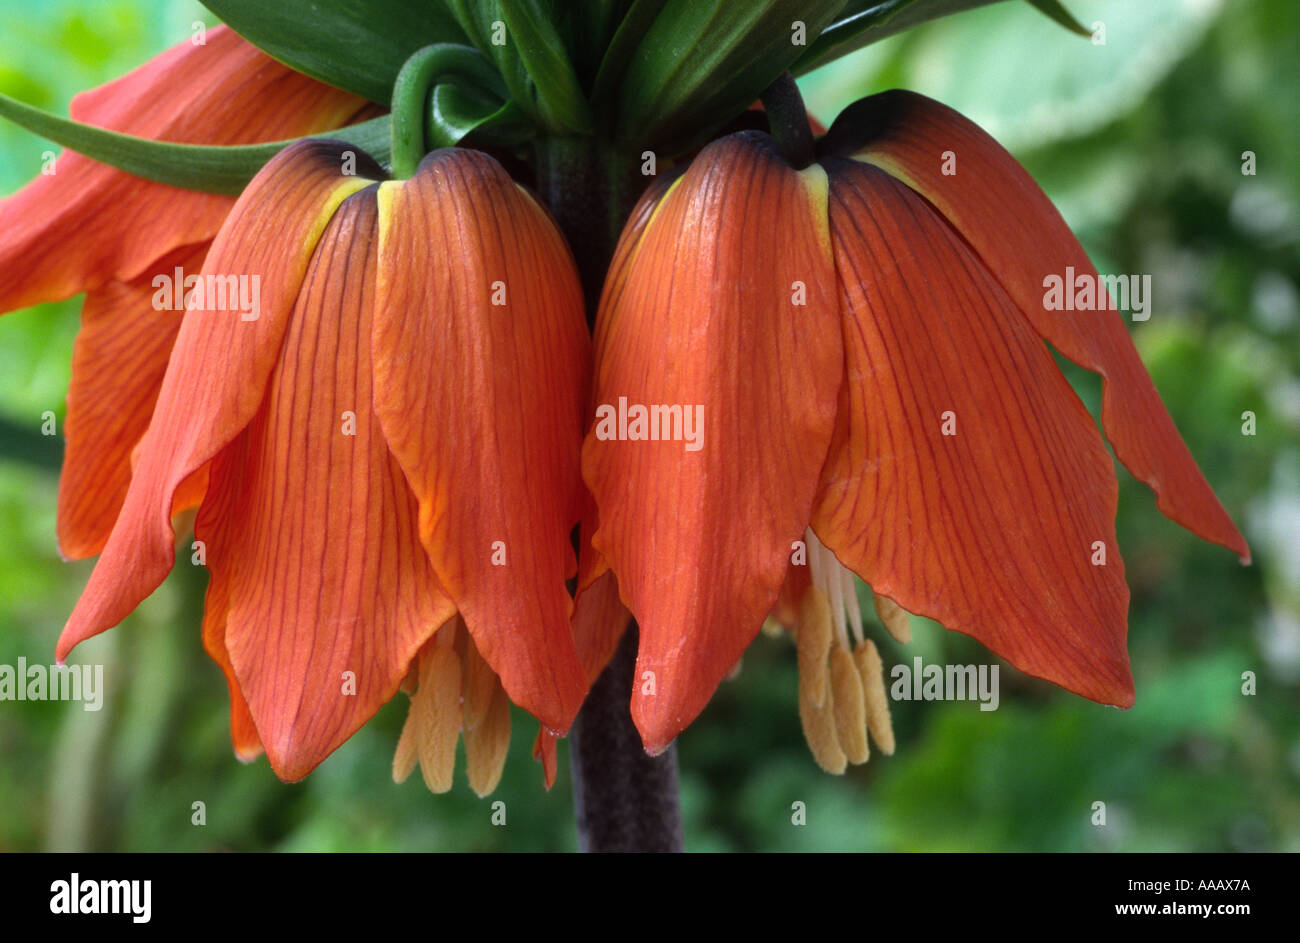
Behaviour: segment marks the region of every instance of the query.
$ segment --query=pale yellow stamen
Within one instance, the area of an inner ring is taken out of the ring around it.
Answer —
[[[837,738],[832,695],[828,687],[823,705],[819,707],[813,704],[802,694],[802,683],[799,701],[799,712],[804,735],[815,760],[825,771],[835,775],[841,775],[847,767],[847,758]]]
[[[855,765],[865,763],[869,757],[867,734],[867,715],[862,682],[852,655],[845,649],[837,646],[832,650],[830,658],[830,676],[836,735],[839,744],[849,762]]]
[[[847,568],[840,565],[840,574],[843,584],[843,593],[847,610],[849,622],[855,642],[860,645],[865,640],[862,617],[861,608],[857,594],[857,589],[854,574]]]
[[[489,698],[489,704],[480,721],[473,729],[465,728],[464,733],[467,772],[469,783],[474,792],[481,798],[491,794],[500,782],[509,748],[511,723],[509,700],[498,679],[493,674],[494,688]]]
[[[843,772],[848,763],[859,764],[869,760],[869,736],[884,754],[893,754],[895,746],[882,661],[874,642],[866,638],[854,574],[824,545],[810,527],[805,533],[811,585],[801,601],[796,639],[800,677],[799,694],[801,722],[811,750],[820,767],[834,773]],[[890,598],[873,594],[876,611],[885,627],[898,642],[907,643],[911,639],[909,615]],[[851,649],[849,628],[855,645]]]
[[[408,778],[418,762],[418,754],[416,746],[414,711],[409,710],[400,735],[393,761],[393,778],[396,783],[403,783]]]
[[[862,615],[854,573],[843,565],[832,551],[823,544],[810,527],[805,534],[812,585],[821,589],[826,595],[831,608],[833,623],[839,644],[847,650],[850,646],[850,637],[848,629],[852,628],[852,640],[860,645],[864,638]]]
[[[811,586],[800,601],[798,631],[796,637],[800,698],[814,708],[820,709],[825,705],[828,691],[827,677],[828,673],[827,658],[832,642],[832,632],[830,607],[825,595],[817,586]]]
[[[882,623],[893,638],[901,644],[908,644],[911,640],[910,618],[908,613],[899,606],[892,599],[874,593],[874,601],[876,612]]]
[[[451,788],[461,723],[460,699],[461,689],[461,668],[460,659],[453,647],[436,644],[423,660],[418,690],[411,704],[416,720],[416,741],[422,773],[427,786],[433,793],[445,793]]]
[[[821,589],[828,599],[836,637],[841,645],[847,647],[848,643],[845,615],[844,584],[839,573],[841,566],[831,551],[823,545],[812,530],[808,529],[805,534],[813,585]]]
[[[510,702],[497,675],[479,653],[461,618],[457,615],[443,625],[420,652],[403,688],[411,693],[411,706],[394,754],[393,775],[397,783],[406,780],[418,762],[427,787],[436,794],[446,792],[452,787],[457,743],[464,734],[468,780],[472,789],[481,797],[490,794],[499,783],[510,744]]]
[[[495,695],[501,686],[498,677],[481,655],[467,631],[464,661],[464,693],[462,726],[465,731],[475,730],[483,723],[493,705]]]
[[[888,694],[885,687],[882,660],[873,641],[868,640],[854,652],[854,660],[860,676],[865,697],[867,726],[874,741],[884,754],[893,755],[895,748],[895,741],[890,714]]]

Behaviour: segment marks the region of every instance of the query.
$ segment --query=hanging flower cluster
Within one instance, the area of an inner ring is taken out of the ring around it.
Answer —
[[[485,796],[502,776],[513,702],[540,722],[535,752],[553,781],[556,748],[634,618],[640,642],[629,707],[647,752],[660,753],[699,715],[768,619],[795,634],[799,714],[815,761],[834,774],[895,747],[879,651],[861,597],[893,639],[908,642],[910,612],[972,636],[1019,669],[1099,702],[1128,707],[1135,697],[1126,649],[1127,585],[1114,531],[1117,479],[1103,438],[1046,346],[1102,376],[1105,439],[1171,519],[1248,560],[1249,551],[1176,431],[1115,310],[1060,311],[1043,296],[1047,275],[1098,275],[1058,212],[1015,160],[983,131],[945,105],[907,91],[886,92],[852,104],[814,141],[791,77],[846,52],[885,21],[849,2],[739,4],[715,19],[688,4],[611,4],[551,23],[535,4],[410,3],[409,23],[366,20],[362,3],[293,20],[250,3],[211,3],[229,23],[74,101],[70,123],[3,98],[0,113],[70,145],[57,170],[0,203],[0,310],[86,294],[69,395],[57,535],[66,558],[100,557],[57,645],[58,656],[119,623],[166,579],[181,539],[209,572],[202,642],[229,682],[234,750],[246,761],[264,752],[281,779],[301,779],[402,690],[411,700],[392,771],[447,791],[462,738],[470,786]],[[636,184],[647,153],[663,158],[637,202]]]

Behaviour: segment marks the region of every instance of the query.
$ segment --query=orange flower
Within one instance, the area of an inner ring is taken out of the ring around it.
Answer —
[[[232,198],[183,190],[144,180],[69,151],[57,158],[54,174],[40,176],[0,205],[0,313],[86,293],[67,404],[65,460],[59,495],[58,534],[63,556],[77,560],[101,551],[131,480],[131,452],[146,429],[180,319],[175,313],[153,309],[154,276],[172,277],[175,267],[197,273],[210,243],[234,203]],[[317,133],[362,119],[373,108],[362,99],[289,70],[225,27],[208,30],[204,46],[184,42],[125,76],[73,99],[70,112],[74,119],[142,137],[192,144],[223,145],[259,143]]]
[[[222,308],[213,289],[184,317],[122,510],[88,584],[59,641],[58,655],[120,621],[165,578],[174,560],[173,514],[198,502],[195,537],[211,574],[203,627],[205,647],[226,673],[232,696],[232,732],[238,755],[248,759],[264,748],[275,772],[287,781],[303,777],[392,697],[409,673],[416,682],[411,720],[395,772],[407,771],[412,738],[431,787],[446,787],[460,727],[460,664],[471,691],[465,725],[474,788],[491,789],[503,760],[510,722],[498,688],[556,733],[568,729],[587,687],[569,624],[571,605],[564,581],[576,568],[569,538],[583,494],[577,461],[590,350],[573,259],[549,216],[488,155],[462,150],[438,150],[409,181],[380,183],[376,165],[341,174],[355,148],[337,142],[305,141],[288,147],[262,170],[240,198],[206,255],[201,280],[233,279],[260,292],[256,317]]]
[[[1050,311],[1043,298],[1047,275],[1098,275],[1056,210],[1014,159],[967,119],[919,94],[892,91],[850,107],[818,146],[819,161],[796,170],[763,134],[747,131],[712,143],[673,184],[659,184],[642,200],[623,234],[602,297],[596,333],[595,422],[584,444],[583,471],[599,509],[593,556],[584,562],[579,603],[612,572],[642,633],[631,709],[648,751],[659,752],[695,718],[758,631],[786,584],[784,612],[799,609],[800,710],[818,762],[835,771],[866,758],[868,726],[882,749],[893,750],[879,657],[863,634],[850,570],[875,590],[881,619],[902,635],[911,611],[973,636],[1019,668],[1100,702],[1129,707],[1135,697],[1125,644],[1128,592],[1113,529],[1118,485],[1103,439],[1042,341],[1105,378],[1102,424],[1119,460],[1155,491],[1159,508],[1178,523],[1248,559],[1247,545],[1199,472],[1157,394],[1116,311]],[[955,155],[956,175],[944,174],[945,151]]]

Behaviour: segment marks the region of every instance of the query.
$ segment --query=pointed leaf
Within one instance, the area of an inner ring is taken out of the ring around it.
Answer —
[[[805,74],[827,63],[887,37],[934,19],[993,3],[1001,0],[882,0],[853,0],[790,69],[797,75]]]
[[[765,3],[701,3],[696,0],[669,0],[653,21],[633,55],[628,55],[623,73],[602,69],[601,82],[616,83],[616,137],[641,141],[674,154],[700,142],[700,138],[746,109],[772,81],[799,59],[806,46],[796,44],[802,36],[810,40],[821,33],[843,5],[843,0],[771,0]],[[612,93],[597,87],[593,96]]]
[[[1084,37],[1091,37],[1091,32],[1079,23],[1061,3],[1060,0],[1027,0],[1031,5],[1068,30]]]
[[[593,128],[590,110],[565,46],[549,14],[537,0],[448,0],[449,6],[474,44],[495,62],[510,92],[511,97],[522,110],[554,131],[588,132]]]
[[[0,93],[0,116],[67,148],[124,171],[157,182],[185,189],[236,196],[271,158],[299,138],[246,146],[202,146],[158,141],[118,133],[56,116]],[[354,145],[384,163],[389,157],[389,118],[384,116],[363,123],[333,130],[313,137],[337,140]]]
[[[389,104],[392,87],[402,64],[418,49],[436,42],[465,43],[466,37],[442,0],[345,0],[326,4],[309,0],[204,0],[204,5],[252,43],[299,72],[385,105]]]
[[[592,130],[591,112],[564,44],[539,0],[500,0],[500,6],[508,28],[508,41],[515,44],[520,58],[537,88],[539,110],[547,125],[584,133]]]

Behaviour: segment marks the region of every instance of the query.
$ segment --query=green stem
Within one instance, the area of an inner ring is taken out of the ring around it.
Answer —
[[[571,767],[574,779],[574,795],[580,851],[588,852],[678,852],[684,850],[675,746],[654,757],[646,755],[629,711],[639,634],[634,623],[628,630],[613,659],[594,685],[570,733]]]
[[[652,178],[642,176],[640,157],[609,142],[583,137],[543,138],[536,146],[537,190],[555,218],[574,254],[586,300],[589,327],[593,327],[603,281],[620,234],[636,201]]]
[[[772,134],[789,162],[797,169],[807,167],[814,159],[813,137],[807,113],[799,89],[791,73],[786,71],[761,96]]]
[[[655,757],[646,755],[629,711],[638,643],[637,627],[631,624],[615,656],[593,686],[572,728],[569,742],[580,850],[591,852],[681,851],[683,844],[675,747]],[[582,137],[540,139],[536,148],[537,188],[571,246],[584,290],[589,326],[594,326],[603,282],[619,237],[635,203],[650,180],[641,174],[641,155],[606,141]]]
[[[430,149],[428,126],[431,93],[435,85],[453,79],[460,79],[471,85],[490,92],[499,99],[504,99],[504,90],[499,76],[483,54],[469,47],[442,43],[424,47],[412,55],[400,70],[393,89],[391,123],[392,159],[393,176],[397,179],[408,179],[414,175],[420,162]],[[436,145],[455,142],[432,142]]]

